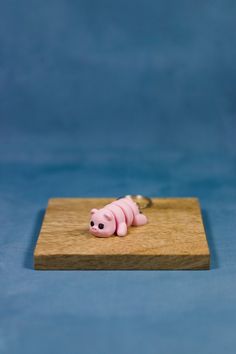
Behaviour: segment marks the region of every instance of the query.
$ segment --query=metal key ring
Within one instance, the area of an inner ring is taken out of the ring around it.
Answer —
[[[117,198],[118,199],[124,198],[125,197],[129,197],[133,199],[133,200],[138,206],[140,210],[143,209],[147,208],[152,206],[153,203],[151,198],[145,196],[139,195],[125,195],[125,196]]]

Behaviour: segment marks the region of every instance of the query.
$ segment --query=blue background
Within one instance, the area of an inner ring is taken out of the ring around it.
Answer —
[[[65,1],[8,0],[0,2],[0,166],[0,354],[98,353],[103,354],[118,353],[178,354],[200,353],[209,354],[236,353],[236,203],[236,39],[236,2],[232,0],[171,1],[167,0]],[[140,193],[151,196],[198,196],[201,201],[205,225],[212,254],[212,269],[208,271],[100,271],[42,272],[33,270],[33,252],[48,198],[59,197],[121,196],[128,193]]]

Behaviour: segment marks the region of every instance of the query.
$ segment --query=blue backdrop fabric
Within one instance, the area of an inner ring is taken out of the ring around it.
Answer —
[[[0,354],[49,354],[54,353],[109,354],[127,353],[170,354],[234,354],[236,350],[236,204],[236,64],[236,2],[228,0],[172,1],[167,0],[127,1],[90,0],[68,1],[2,0],[0,4],[0,260]],[[49,197],[84,197],[119,196],[129,193],[165,197],[195,196],[200,198],[207,235],[212,255],[212,269],[207,271],[33,271],[33,252]]]

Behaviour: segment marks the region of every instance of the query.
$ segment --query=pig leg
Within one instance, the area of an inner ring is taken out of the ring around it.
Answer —
[[[143,225],[147,223],[147,218],[144,214],[138,213],[140,214],[136,214],[134,217],[132,225],[136,226],[140,226]]]
[[[120,236],[125,236],[127,233],[127,226],[125,222],[121,223],[120,223],[117,228],[117,235]]]

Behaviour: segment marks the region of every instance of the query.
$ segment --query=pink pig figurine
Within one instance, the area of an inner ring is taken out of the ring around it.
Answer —
[[[89,229],[90,233],[98,237],[108,237],[116,233],[119,236],[124,236],[127,234],[127,230],[128,226],[132,225],[137,226],[143,225],[147,223],[147,217],[141,213],[139,209],[137,204],[133,201],[131,197],[128,196],[123,198],[118,199],[111,203],[106,205],[101,209],[92,209],[91,212],[90,228]]]

